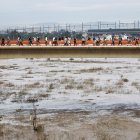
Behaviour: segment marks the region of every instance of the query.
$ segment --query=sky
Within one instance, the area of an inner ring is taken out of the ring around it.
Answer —
[[[32,25],[40,23],[54,23],[52,22],[61,23],[81,23],[101,21],[129,21],[140,20],[140,0],[0,0],[0,24],[1,26],[8,25],[8,26],[13,25],[26,25],[30,24]]]

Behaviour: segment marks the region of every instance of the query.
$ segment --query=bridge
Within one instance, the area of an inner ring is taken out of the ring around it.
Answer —
[[[0,49],[0,59],[22,58],[73,58],[71,57],[78,58],[83,58],[81,57],[88,58],[140,58],[140,46],[92,46],[87,45],[83,46],[1,46]]]

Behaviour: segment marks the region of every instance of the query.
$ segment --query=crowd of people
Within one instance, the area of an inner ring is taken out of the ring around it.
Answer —
[[[54,38],[50,41],[49,42],[47,35],[44,39],[44,43],[46,46],[50,44],[53,46],[53,45],[56,46],[60,44],[57,42],[62,41],[64,42],[64,46],[69,46],[70,45],[71,47],[71,37],[60,37],[62,38],[52,37]],[[39,45],[40,43],[40,38],[38,37],[31,37],[31,35],[28,39],[28,45],[31,46],[34,44]],[[1,46],[6,46],[4,45],[10,46],[11,45],[10,42],[11,41],[9,36],[6,40],[4,37],[2,37],[0,42],[1,44]],[[16,45],[21,46],[23,45],[23,39],[19,36],[18,38],[17,36]],[[74,45],[76,46],[77,45],[76,42],[77,39],[76,38],[72,39],[74,40]]]
[[[96,46],[103,45],[108,45],[108,41],[110,41],[112,46],[115,45],[123,45],[123,42],[124,38],[123,38],[120,36],[119,35],[117,39],[116,37],[112,35],[110,38],[97,36],[95,37],[84,37],[83,35],[81,39],[78,39],[78,40],[82,41],[81,42],[80,46],[81,45],[83,46],[88,44],[88,41],[92,41],[94,43],[92,44]],[[58,46],[59,44],[63,44],[65,46],[71,46],[73,44],[75,46],[77,46],[77,42],[77,38],[75,37],[71,39],[71,37],[62,37],[56,38],[58,37],[53,37],[52,40],[48,40],[48,39],[47,35],[43,40],[45,45],[48,46],[46,45]],[[40,40],[41,41],[40,37],[31,37],[31,35],[26,42],[29,42],[25,44],[30,46],[35,45],[39,45],[41,44]],[[136,37],[130,38],[129,37],[125,38],[125,41],[127,41],[127,44],[139,45],[139,42],[140,38]],[[11,43],[10,37],[6,37],[8,38],[6,39],[3,37],[2,37],[0,42],[1,44],[1,46],[5,46],[5,45],[9,46],[11,45],[10,41]],[[19,36],[18,36],[16,41],[16,45],[21,46],[24,44],[23,41],[23,39]],[[117,40],[117,44],[116,42]]]

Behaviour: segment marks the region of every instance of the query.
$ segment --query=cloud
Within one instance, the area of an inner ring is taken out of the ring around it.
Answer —
[[[7,25],[14,24],[34,24],[44,22],[70,22],[68,23],[75,22],[90,22],[102,20],[104,21],[129,20],[138,20],[140,17],[139,15],[140,11],[140,1],[138,0],[87,0],[89,1],[83,0],[4,0],[0,0],[1,5],[0,6],[0,12],[1,24]]]

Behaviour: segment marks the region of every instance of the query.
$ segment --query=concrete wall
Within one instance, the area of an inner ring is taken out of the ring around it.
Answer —
[[[1,59],[15,58],[72,58],[70,57],[79,58],[102,58],[106,57],[111,58],[140,58],[140,47],[136,46],[135,47],[133,46],[112,46],[104,47],[94,46],[88,47],[84,46],[84,47],[79,46],[73,47],[68,46],[66,47],[62,46],[52,47],[46,47],[38,46],[40,47],[33,46],[29,47],[23,46],[9,46],[11,47],[3,46],[5,47],[0,47],[0,57]]]

